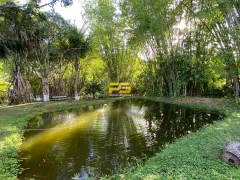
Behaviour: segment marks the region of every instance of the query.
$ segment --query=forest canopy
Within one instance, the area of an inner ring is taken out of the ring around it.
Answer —
[[[16,104],[32,102],[36,96],[41,96],[45,102],[52,96],[63,96],[73,97],[77,100],[86,95],[91,84],[100,84],[101,88],[95,97],[102,95],[107,95],[109,82],[130,82],[132,87],[132,93],[145,96],[166,96],[175,97],[182,96],[239,97],[239,78],[240,44],[239,28],[240,16],[240,0],[211,0],[205,1],[191,0],[95,0],[81,1],[84,16],[85,26],[79,27],[70,23],[54,11],[54,5],[59,2],[63,6],[72,6],[73,0],[52,0],[45,4],[38,0],[30,0],[23,4],[19,4],[14,1],[0,0],[0,95],[1,103],[5,102],[8,97],[8,104]],[[52,10],[46,13],[40,9],[45,6],[49,6]]]

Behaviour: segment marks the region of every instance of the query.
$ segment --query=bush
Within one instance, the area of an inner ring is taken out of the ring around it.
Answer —
[[[240,104],[240,98],[236,98],[236,104]]]
[[[101,83],[97,81],[92,81],[88,83],[85,88],[84,91],[86,95],[92,95],[94,99],[98,96],[95,95],[98,93],[102,93],[103,91],[103,87]]]

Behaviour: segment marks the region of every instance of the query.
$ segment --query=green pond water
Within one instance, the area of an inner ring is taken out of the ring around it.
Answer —
[[[57,179],[61,180],[70,179],[75,176],[80,180],[86,179],[88,177],[98,178],[107,175],[121,172],[125,168],[139,163],[141,159],[145,159],[160,151],[166,143],[170,143],[183,136],[198,129],[206,124],[210,124],[221,119],[223,116],[217,113],[206,112],[197,110],[189,109],[183,107],[141,100],[122,100],[109,104],[103,110],[103,105],[89,106],[75,110],[53,113],[44,114],[33,119],[29,122],[24,135],[25,139],[22,144],[19,159],[21,163],[22,173],[18,175],[18,179],[41,179],[52,180]]]

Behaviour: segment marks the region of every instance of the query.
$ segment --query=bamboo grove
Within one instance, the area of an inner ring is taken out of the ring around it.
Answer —
[[[109,82],[124,82],[128,81],[132,83],[133,94],[151,96],[168,96],[172,97],[183,96],[239,97],[239,89],[240,38],[239,34],[240,26],[240,0],[110,0],[92,0],[82,1],[85,27],[79,28],[64,20],[59,14],[52,12],[41,12],[41,6],[51,6],[54,10],[54,3],[61,3],[66,6],[71,5],[72,1],[51,1],[47,4],[42,5],[39,1],[32,0],[23,5],[13,3],[5,1],[0,4],[0,44],[1,66],[0,76],[5,73],[9,74],[8,83],[4,84],[5,90],[0,90],[6,97],[6,88],[10,88],[7,92],[10,104],[31,102],[34,96],[41,94],[44,101],[48,101],[50,96],[66,94],[78,100],[80,96],[84,95],[84,89],[94,82],[100,84],[103,88],[102,94],[106,94]]]

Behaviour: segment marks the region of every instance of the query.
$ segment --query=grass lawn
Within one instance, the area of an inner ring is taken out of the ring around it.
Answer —
[[[150,100],[174,104],[182,105],[187,107],[211,110],[217,110],[226,114],[227,116],[225,119],[210,126],[206,126],[197,132],[188,135],[180,139],[174,143],[166,146],[163,150],[145,162],[144,166],[137,166],[131,169],[126,170],[123,174],[114,175],[106,178],[115,179],[198,179],[240,179],[240,167],[230,164],[226,164],[219,159],[219,155],[223,150],[224,145],[231,141],[240,141],[240,106],[235,104],[234,100],[222,99],[198,98],[145,98]],[[115,100],[111,99],[104,100],[72,101],[41,103],[35,103],[10,107],[6,107],[0,108],[0,179],[15,179],[19,170],[19,164],[17,160],[17,153],[22,141],[22,131],[28,120],[37,115],[47,112],[59,111],[69,109],[78,108],[85,105],[107,103]]]

